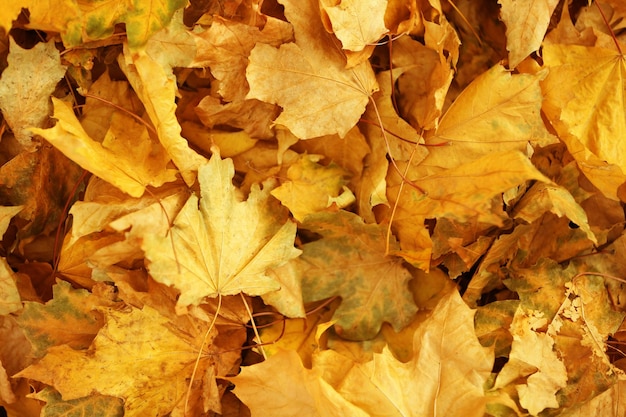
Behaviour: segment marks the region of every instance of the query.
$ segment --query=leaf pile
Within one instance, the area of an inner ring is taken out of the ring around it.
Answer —
[[[626,409],[626,261],[626,203],[625,8],[619,0],[597,2],[505,0],[337,0],[157,0],[65,0],[54,4],[36,0],[11,0],[0,10],[0,234],[0,404],[10,416],[397,416],[623,416]]]

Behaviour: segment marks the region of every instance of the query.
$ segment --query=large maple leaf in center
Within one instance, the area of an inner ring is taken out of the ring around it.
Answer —
[[[200,201],[195,194],[190,197],[176,218],[168,236],[147,235],[142,246],[149,261],[149,270],[154,279],[167,285],[173,285],[182,292],[176,308],[183,309],[189,305],[197,305],[206,297],[215,297],[219,295],[233,295],[241,292],[251,295],[260,295],[280,289],[279,283],[265,273],[268,269],[279,265],[299,255],[300,251],[293,246],[297,225],[287,220],[287,212],[270,194],[271,185],[266,182],[263,190],[257,185],[253,186],[247,200],[242,201],[241,194],[232,183],[234,168],[232,160],[220,158],[219,153],[215,153],[208,164],[200,167],[198,175],[201,192]]]

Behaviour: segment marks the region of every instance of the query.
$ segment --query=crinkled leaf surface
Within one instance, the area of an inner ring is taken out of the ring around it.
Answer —
[[[361,51],[366,47],[375,44],[384,34],[388,32],[384,22],[385,12],[387,5],[387,0],[371,0],[367,1],[355,0],[329,1],[325,0],[320,2],[320,7],[331,22],[333,32],[341,42],[344,49],[352,51]]]
[[[41,127],[46,120],[50,109],[49,97],[66,72],[66,67],[61,64],[60,55],[53,42],[40,43],[29,49],[23,49],[10,37],[10,52],[8,58],[9,67],[2,74],[0,81],[0,106],[4,117],[16,136],[19,143],[26,149],[33,149],[32,134],[26,128],[33,127]]]
[[[302,276],[302,289],[305,302],[319,300],[338,295],[342,297],[342,302],[332,319],[337,320],[335,328],[344,338],[361,340],[373,338],[378,332],[383,322],[389,322],[397,331],[409,323],[417,310],[407,286],[411,276],[399,259],[385,255],[386,231],[382,226],[365,224],[360,217],[348,212],[340,211],[336,213],[322,213],[309,216],[302,227],[321,235],[321,239],[304,245],[302,257],[295,262]]]
[[[144,127],[136,123],[133,131],[133,122],[123,118],[126,128],[119,125],[113,125],[113,131],[109,130],[111,136],[102,144],[91,139],[85,131],[71,109],[60,100],[53,98],[54,110],[54,117],[58,120],[55,126],[49,129],[30,129],[35,133],[42,136],[66,155],[84,168],[114,185],[123,191],[134,197],[139,197],[144,193],[146,186],[153,185],[158,186],[175,180],[176,171],[165,167],[168,160],[159,155],[152,155],[152,145]],[[129,147],[133,147],[134,152],[129,152]],[[132,141],[130,146],[126,141]],[[122,124],[122,119],[117,122]],[[123,137],[130,132],[129,136]]]
[[[232,160],[220,158],[219,153],[215,153],[209,163],[200,168],[199,175],[201,198],[192,195],[176,218],[168,236],[147,235],[143,244],[151,275],[158,281],[168,285],[173,285],[181,291],[178,306],[198,305],[204,297],[215,297],[219,295],[233,295],[241,292],[251,295],[259,295],[279,289],[278,282],[266,274],[266,270],[279,265],[297,256],[301,252],[294,248],[296,225],[286,219],[286,213],[270,195],[269,183],[262,190],[258,185],[254,185],[247,200],[243,201],[239,192],[232,183],[234,172]]]
[[[545,324],[546,320],[527,313],[520,307],[516,313],[511,326],[511,331],[513,338],[509,360],[500,373],[496,382],[496,387],[502,386],[508,382],[514,384],[519,396],[520,404],[529,411],[531,415],[536,416],[546,408],[559,408],[556,392],[567,384],[567,375],[565,365],[553,349],[554,341],[550,335],[536,330]],[[526,383],[515,383],[516,378],[528,376]]]
[[[356,123],[363,112],[371,94],[378,89],[375,77],[368,61],[349,69],[345,68],[346,62],[345,58],[321,24],[318,5],[316,1],[283,0],[285,14],[294,27],[296,42],[284,44],[277,49],[266,44],[258,43],[250,54],[246,75],[250,88],[247,98],[254,98],[281,106],[284,110],[274,122],[286,127],[299,138],[306,139],[336,133],[343,137]]]
[[[51,347],[43,359],[20,372],[19,376],[41,381],[56,388],[66,401],[87,396],[95,392],[124,399],[125,416],[161,415],[170,411],[183,398],[197,355],[197,347],[189,340],[185,340],[168,327],[168,320],[150,307],[144,306],[142,310],[134,308],[127,311],[106,310],[106,324],[96,337],[90,350],[75,350],[66,345]]]
[[[273,190],[271,194],[280,200],[282,204],[289,208],[294,217],[299,221],[303,221],[306,216],[326,209],[335,201],[340,209],[349,205],[354,201],[354,197],[350,191],[344,187],[347,183],[348,173],[335,164],[324,166],[317,163],[318,158],[306,154],[297,162],[289,167],[287,174],[289,180]]]

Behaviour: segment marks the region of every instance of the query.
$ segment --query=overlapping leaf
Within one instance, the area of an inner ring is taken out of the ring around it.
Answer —
[[[270,197],[270,184],[265,184],[264,189],[254,186],[247,200],[243,201],[238,191],[232,184],[234,169],[231,159],[221,160],[219,153],[215,153],[209,163],[200,168],[199,175],[201,199],[192,194],[176,218],[168,236],[147,235],[143,245],[151,274],[157,281],[174,286],[182,292],[177,304],[181,309],[191,304],[197,305],[206,297],[237,294],[241,292],[251,295],[259,295],[279,289],[279,283],[265,272],[269,269],[279,265],[297,256],[301,252],[294,248],[295,224],[286,220],[285,212]]]
[[[274,122],[286,127],[299,138],[305,139],[336,133],[343,137],[356,123],[363,112],[371,94],[378,89],[374,74],[368,62],[362,63],[351,69],[345,69],[346,62],[345,57],[337,49],[321,24],[317,3],[311,0],[301,1],[284,0],[285,14],[294,27],[296,42],[284,44],[277,49],[266,44],[258,43],[250,54],[246,75],[250,88],[247,98],[254,98],[281,106],[284,110]]]
[[[342,303],[333,317],[336,322],[335,328],[344,338],[360,340],[373,338],[378,332],[383,322],[389,322],[397,331],[408,324],[417,310],[408,290],[407,284],[411,276],[398,259],[385,255],[386,236],[385,229],[377,225],[364,224],[358,216],[344,211],[335,213],[323,213],[309,216],[303,224],[304,228],[321,235],[322,239],[304,245],[302,257],[296,261],[296,266],[300,271],[304,301],[314,301],[337,295],[342,296]],[[392,249],[397,245],[392,242]]]

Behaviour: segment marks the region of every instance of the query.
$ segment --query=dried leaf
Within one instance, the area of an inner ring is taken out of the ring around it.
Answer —
[[[305,302],[323,299],[337,295],[342,296],[342,303],[332,318],[337,321],[335,329],[343,337],[355,340],[364,340],[372,338],[378,333],[383,322],[389,322],[397,332],[409,323],[417,309],[408,291],[407,282],[412,277],[397,259],[385,256],[385,229],[377,225],[364,224],[358,216],[344,211],[336,213],[322,213],[309,216],[303,224],[304,228],[321,235],[322,239],[304,245],[302,257],[295,262],[302,277],[302,289]]]
[[[274,122],[286,127],[299,138],[306,139],[335,133],[342,137],[354,126],[363,112],[371,94],[378,89],[374,75],[369,63],[363,63],[351,69],[345,69],[346,59],[336,48],[321,24],[317,5],[312,0],[300,1],[284,0],[285,14],[294,27],[296,43],[283,44],[277,49],[266,44],[258,43],[251,52],[246,74],[250,89],[247,98],[278,104],[284,110]]]
[[[39,43],[31,49],[23,49],[15,43],[14,38],[10,38],[10,52],[8,58],[9,67],[2,74],[0,82],[0,108],[4,117],[11,128],[23,149],[32,150],[38,145],[37,141],[33,142],[32,133],[27,130],[31,127],[42,127],[48,116],[50,108],[48,99],[58,83],[63,77],[66,71],[66,67],[61,65],[59,53],[53,42]]]
[[[200,167],[199,176],[201,198],[192,195],[174,221],[174,225],[167,237],[150,234],[146,236],[143,244],[151,275],[158,281],[168,285],[173,285],[181,291],[177,307],[183,309],[190,305],[197,305],[206,297],[237,294],[241,292],[251,295],[258,295],[279,289],[279,284],[265,273],[268,269],[279,265],[297,256],[301,252],[294,248],[295,224],[285,220],[284,212],[270,198],[270,184],[266,184],[262,190],[256,184],[245,202],[241,201],[240,194],[232,184],[234,169],[231,159],[222,160],[216,151],[208,164]],[[246,242],[244,250],[241,242]]]
[[[54,127],[49,129],[32,128],[31,131],[42,136],[75,162],[134,197],[140,197],[148,185],[158,186],[175,180],[175,170],[165,168],[168,160],[157,154],[153,154],[153,148],[144,127],[125,119],[126,126],[117,125],[119,130],[117,132],[109,130],[111,136],[101,144],[92,140],[85,131],[71,109],[60,100],[53,98],[54,110],[54,116],[58,121]],[[135,141],[133,149],[142,148],[139,152],[128,152],[129,144],[123,142],[124,139]],[[131,135],[117,142],[118,137],[130,131]],[[135,135],[132,128],[134,124],[135,128]]]

